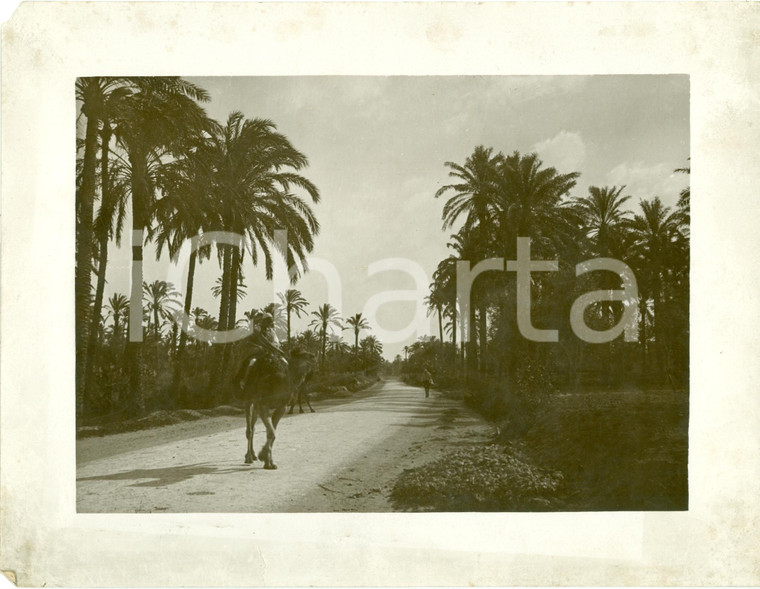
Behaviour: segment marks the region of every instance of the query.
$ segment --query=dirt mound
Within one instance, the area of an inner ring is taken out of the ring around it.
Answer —
[[[223,405],[210,410],[210,416],[234,416],[243,414],[243,410],[239,408],[233,406],[227,405]]]
[[[155,411],[143,417],[98,425],[90,425],[77,428],[77,438],[81,439],[89,437],[107,435],[144,430],[203,419],[207,417],[230,416],[242,415],[243,410],[226,404],[213,409],[203,410],[180,409],[176,410],[161,410]]]
[[[545,470],[523,461],[510,449],[497,444],[484,447],[453,452],[435,461],[414,469],[406,470],[397,480],[391,496],[400,507],[415,508],[424,507],[434,510],[457,511],[538,511],[552,509],[555,494],[563,480],[562,473]]]

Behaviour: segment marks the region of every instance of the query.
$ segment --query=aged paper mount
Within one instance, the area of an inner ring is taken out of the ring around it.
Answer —
[[[12,571],[21,586],[467,585],[754,585],[760,583],[760,494],[760,403],[758,399],[756,259],[758,165],[760,15],[757,5],[744,3],[448,4],[24,3],[3,28],[2,321],[2,384],[0,444],[0,569]],[[74,79],[90,75],[197,75],[654,74],[690,75],[693,203],[692,290],[692,367],[689,511],[668,513],[440,514],[216,514],[95,515],[75,513],[73,292],[74,226]]]

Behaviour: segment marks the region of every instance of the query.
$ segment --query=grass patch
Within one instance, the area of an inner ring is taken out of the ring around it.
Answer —
[[[508,428],[502,428],[502,438],[519,442],[531,461],[546,468],[561,470],[567,479],[562,500],[564,510],[684,510],[688,508],[688,393],[665,391],[639,391],[617,392],[600,392],[554,395],[538,411],[529,429],[515,438]]]

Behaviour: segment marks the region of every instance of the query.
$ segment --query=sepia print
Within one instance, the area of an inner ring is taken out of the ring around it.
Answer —
[[[599,75],[595,76],[399,76],[81,77],[76,80],[76,508],[78,513],[534,511],[681,511],[689,508],[688,486],[690,245],[689,77],[685,75]]]

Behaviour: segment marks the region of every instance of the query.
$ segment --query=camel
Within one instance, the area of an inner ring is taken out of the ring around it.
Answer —
[[[249,357],[244,360],[238,373],[240,386],[245,403],[247,448],[245,463],[250,464],[257,460],[253,447],[253,437],[256,420],[260,417],[266,429],[267,439],[258,456],[264,463],[264,468],[270,470],[278,468],[273,460],[272,449],[275,439],[275,430],[288,405],[302,385],[307,375],[313,370],[314,357],[311,353],[294,350],[288,360],[278,349],[278,353],[269,353],[257,358]]]
[[[299,413],[304,413],[304,410],[302,406],[302,402],[305,401],[311,413],[315,412],[310,403],[308,394],[305,389],[305,384],[312,375],[314,371],[309,370],[301,384],[295,391],[289,409],[288,414],[292,414],[297,401],[299,408]]]

